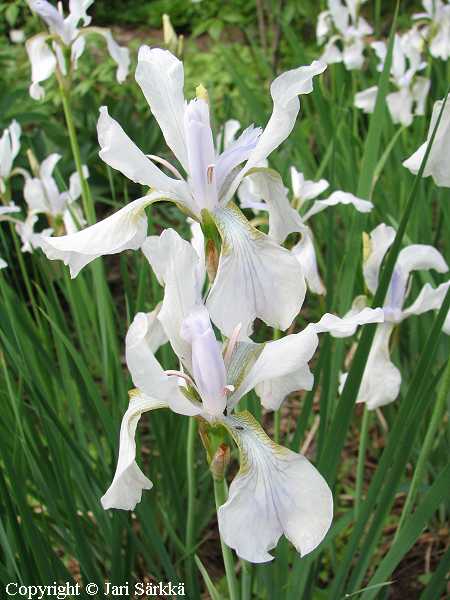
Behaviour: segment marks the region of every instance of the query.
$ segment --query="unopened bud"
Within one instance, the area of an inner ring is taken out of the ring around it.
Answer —
[[[215,244],[211,238],[206,241],[206,268],[209,280],[212,284],[216,276],[219,260],[219,254]]]
[[[26,153],[27,153],[27,157],[30,165],[30,168],[34,176],[37,177],[39,176],[39,164],[34,154],[31,149],[28,149]]]
[[[171,23],[169,15],[163,13],[162,19],[163,31],[163,35],[164,43],[168,50],[176,54],[178,46],[178,41],[176,33]]]
[[[196,87],[196,97],[205,101],[209,104],[209,97],[207,89],[201,84]]]
[[[209,467],[213,477],[217,481],[221,481],[224,479],[227,469],[229,465],[231,456],[230,447],[222,442],[218,448],[215,453],[212,459]]]

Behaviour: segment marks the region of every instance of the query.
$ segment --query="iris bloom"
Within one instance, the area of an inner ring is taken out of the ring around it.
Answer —
[[[63,223],[66,233],[72,233],[78,231],[80,225],[86,225],[80,205],[75,204],[81,195],[81,185],[79,176],[77,172],[72,173],[69,180],[69,191],[60,192],[53,176],[54,169],[61,158],[59,154],[54,153],[50,155],[39,165],[37,177],[29,177],[25,179],[24,194],[30,213],[34,215],[41,214],[47,215],[50,223],[56,227]],[[82,166],[85,178],[89,177],[88,167]]]
[[[13,167],[13,162],[17,155],[20,149],[21,128],[19,124],[16,120],[13,120],[9,126],[4,130],[0,140],[0,194],[4,194],[6,188],[5,183],[8,180],[12,173]]]
[[[440,0],[424,0],[421,2],[426,12],[413,14],[413,18],[419,21],[420,30],[429,45],[429,49],[432,56],[446,61],[450,56],[450,5]]]
[[[267,210],[269,214],[269,235],[281,244],[290,233],[301,233],[301,240],[292,248],[292,253],[301,265],[308,288],[314,293],[325,294],[326,290],[319,274],[312,230],[307,223],[311,217],[336,204],[352,205],[358,212],[368,213],[374,207],[371,202],[358,198],[351,193],[340,191],[333,192],[328,198],[321,200],[316,200],[305,210],[306,205],[326,190],[330,184],[324,179],[316,182],[306,180],[302,173],[291,167],[292,203],[288,198],[288,192],[277,173],[269,169],[255,169],[249,177],[244,180],[245,188],[240,190],[241,206],[255,210]]]
[[[446,282],[434,288],[428,283],[424,285],[416,299],[407,308],[403,307],[410,292],[410,275],[412,271],[433,269],[440,273],[448,272],[448,267],[442,255],[431,245],[413,244],[400,251],[393,273],[384,305],[385,322],[378,325],[368,359],[359,392],[357,402],[365,402],[370,411],[394,401],[399,393],[401,382],[401,374],[390,358],[389,342],[395,326],[411,316],[439,309],[445,297],[450,282]],[[371,232],[368,242],[368,254],[364,262],[364,277],[368,289],[372,294],[376,292],[382,260],[395,238],[395,231],[392,227],[381,224]],[[360,309],[364,299],[360,297],[355,304]],[[448,319],[444,331],[450,335]],[[345,381],[346,374],[343,374],[341,384]]]
[[[450,171],[449,167],[450,145],[450,95],[446,101],[443,113],[428,158],[423,174],[424,178],[431,175],[437,186],[450,187]],[[414,174],[418,173],[428,145],[437,122],[444,100],[439,100],[434,105],[430,124],[427,139],[412,156],[407,159],[403,164],[407,168]]]
[[[58,66],[64,76],[67,72],[67,68],[65,52],[69,52],[71,68],[76,68],[77,62],[85,48],[85,37],[93,34],[100,35],[105,39],[108,51],[111,57],[117,65],[116,77],[118,82],[122,83],[127,76],[130,62],[129,50],[118,45],[114,40],[110,30],[97,27],[88,27],[92,18],[85,13],[95,0],[69,0],[69,15],[65,18],[60,10],[45,0],[29,0],[30,8],[41,17],[49,28],[50,34],[42,33],[34,36],[25,43],[31,65],[32,75],[32,83],[29,90],[32,98],[38,100],[44,97],[44,90],[40,84],[51,76]],[[82,29],[78,28],[81,20]],[[52,41],[52,48],[47,44]]]
[[[422,61],[421,52],[423,44],[420,34],[415,28],[400,36],[396,34],[394,42],[391,70],[391,82],[397,90],[388,94],[385,99],[393,122],[408,126],[412,123],[414,116],[424,115],[426,100],[430,87],[430,79],[416,74],[426,67],[426,62]],[[356,107],[361,109],[366,113],[373,113],[379,86],[373,86],[355,95],[354,103]],[[386,42],[378,41],[371,44],[379,59],[378,71],[382,71],[387,52]]]
[[[126,360],[136,389],[130,392],[130,405],[122,420],[118,463],[112,484],[102,499],[102,507],[132,510],[140,500],[144,489],[151,489],[152,484],[136,464],[135,432],[141,413],[159,408],[168,408],[177,413],[197,417],[208,427],[223,426],[238,445],[241,469],[230,486],[228,501],[217,511],[221,537],[241,558],[257,563],[272,560],[269,551],[274,548],[283,533],[302,555],[309,553],[321,542],[331,524],[333,507],[331,491],[319,472],[302,456],[272,442],[249,412],[234,412],[236,405],[245,394],[256,387],[265,398],[279,397],[294,389],[311,389],[313,377],[307,364],[317,348],[319,331],[346,330],[356,321],[380,320],[380,311],[370,311],[347,320],[326,314],[318,324],[309,326],[303,331],[266,344],[256,344],[250,340],[238,342],[238,326],[223,347],[216,339],[207,310],[201,300],[201,281],[197,278],[199,257],[194,248],[170,228],[161,234],[147,239],[143,249],[165,290],[163,302],[157,318],[180,361],[182,370],[164,372],[154,356],[155,347],[153,329],[154,319],[142,313],[137,314],[126,337]]]
[[[364,62],[364,51],[365,43],[364,38],[374,31],[364,18],[358,14],[360,0],[328,0],[328,10],[324,11],[319,14],[316,31],[317,42],[320,46],[326,43],[321,59],[328,64],[343,62],[347,70],[361,69]]]
[[[216,276],[207,300],[207,306],[214,322],[225,334],[230,335],[236,321],[242,323],[243,331],[249,331],[255,317],[283,330],[289,326],[301,307],[306,290],[300,266],[290,252],[250,225],[243,214],[231,200],[245,174],[274,150],[285,140],[294,126],[300,107],[298,94],[311,93],[313,77],[323,72],[327,65],[316,61],[310,65],[285,72],[272,82],[273,111],[265,130],[249,126],[231,146],[219,155],[215,150],[210,122],[209,106],[204,93],[187,103],[183,95],[184,75],[182,63],[168,51],[145,46],[140,48],[136,77],[168,144],[186,174],[184,179],[177,168],[163,159],[146,156],[130,139],[118,123],[109,115],[106,107],[101,107],[98,128],[100,158],[132,180],[152,189],[148,195],[133,202],[103,221],[72,235],[47,239],[47,256],[52,259],[61,259],[70,265],[72,276],[76,276],[80,269],[98,256],[140,247],[145,240],[147,229],[146,206],[160,200],[171,200],[187,215],[198,222],[213,221],[222,239],[221,252]],[[173,176],[167,175],[156,163],[163,164]]]

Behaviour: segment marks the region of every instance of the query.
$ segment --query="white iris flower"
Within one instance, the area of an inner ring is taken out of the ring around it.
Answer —
[[[99,256],[141,247],[147,232],[146,206],[160,200],[173,201],[186,215],[203,224],[206,217],[213,221],[222,239],[218,270],[207,300],[208,309],[214,322],[225,334],[230,335],[236,322],[241,322],[244,332],[249,332],[255,318],[260,318],[270,325],[285,330],[300,310],[306,289],[300,265],[293,255],[273,239],[251,226],[239,209],[231,200],[244,176],[282,143],[293,129],[300,107],[298,95],[312,92],[314,77],[325,70],[326,64],[316,61],[310,65],[285,72],[274,80],[271,86],[273,105],[272,114],[264,130],[250,126],[219,155],[215,149],[210,122],[209,106],[203,94],[187,103],[183,94],[184,80],[183,64],[170,51],[145,47],[140,48],[136,77],[167,142],[185,173],[183,178],[178,168],[159,158],[145,155],[130,139],[118,123],[109,115],[106,107],[101,107],[98,128],[101,159],[132,180],[150,188],[150,194],[131,203],[108,218],[75,234],[47,239],[46,255],[52,259],[61,259],[70,266],[72,276],[76,276],[81,268]],[[163,163],[174,176],[169,176],[156,165]]]
[[[429,283],[425,284],[414,302],[405,309],[404,305],[410,291],[410,275],[412,271],[433,269],[440,273],[448,272],[448,266],[439,251],[430,245],[412,244],[401,250],[398,256],[383,308],[385,317],[385,322],[377,326],[374,340],[367,361],[358,396],[357,402],[364,402],[370,411],[394,401],[399,394],[401,382],[401,373],[391,360],[389,344],[392,333],[396,325],[413,315],[419,315],[431,310],[438,310],[441,306],[450,283],[446,282],[434,288]],[[395,238],[395,230],[391,227],[381,223],[371,232],[368,244],[368,254],[364,263],[364,277],[368,290],[374,295],[378,286],[380,268],[384,257]],[[365,299],[360,297],[354,303],[353,311],[359,310]],[[449,321],[448,316],[443,331],[450,335]],[[346,373],[341,378],[341,384],[345,383]]]
[[[310,325],[303,331],[265,344],[256,344],[250,340],[238,341],[239,326],[223,346],[216,340],[208,312],[202,301],[198,264],[200,259],[194,248],[174,231],[170,229],[146,240],[143,249],[165,290],[162,306],[158,310],[157,319],[181,363],[182,370],[165,372],[155,358],[154,315],[137,314],[129,330],[126,341],[126,360],[136,389],[130,393],[130,405],[122,420],[118,464],[112,484],[102,499],[103,508],[133,509],[140,500],[144,489],[151,489],[152,484],[135,462],[136,451],[135,434],[138,421],[143,412],[165,407],[184,415],[196,416],[212,426],[224,426],[236,442],[240,453],[240,470],[230,487],[228,500],[217,512],[222,539],[242,558],[257,563],[272,560],[269,551],[274,548],[283,533],[302,555],[309,553],[321,542],[331,524],[333,507],[331,491],[323,478],[306,458],[272,442],[249,413],[235,413],[234,409],[241,398],[252,389],[256,388],[265,406],[272,401],[275,408],[290,391],[311,388],[314,380],[307,364],[317,348],[319,332],[346,332],[357,324],[383,320],[382,311],[368,309],[348,319],[325,315],[319,323]]]
[[[61,11],[46,0],[29,0],[29,5],[32,10],[41,17],[49,28],[50,34],[44,33],[38,34],[27,40],[26,47],[31,65],[32,81],[29,92],[32,98],[36,100],[42,99],[44,95],[44,90],[40,84],[47,79],[54,73],[57,66],[65,76],[67,69],[65,50],[69,50],[71,67],[76,68],[77,62],[85,50],[85,37],[94,33],[101,36],[105,39],[109,54],[117,66],[116,76],[119,83],[124,81],[128,73],[130,61],[129,50],[118,45],[115,41],[109,29],[94,27],[88,27],[92,18],[85,13],[95,0],[69,0],[69,14],[65,19]],[[81,20],[82,29],[78,28]],[[52,48],[48,45],[52,41]]]

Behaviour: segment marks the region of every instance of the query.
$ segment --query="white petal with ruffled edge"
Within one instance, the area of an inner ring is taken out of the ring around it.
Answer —
[[[269,237],[252,227],[238,208],[231,203],[227,208],[217,211],[214,217],[222,238],[222,247],[217,274],[206,303],[213,321],[225,335],[230,336],[237,324],[241,322],[243,333],[249,334],[254,319],[259,318],[269,325],[284,330],[290,325],[302,306],[306,291],[306,287],[300,264],[290,252],[277,244]]]
[[[411,305],[402,312],[402,320],[412,315],[419,315],[432,310],[439,310],[445,298],[447,291],[450,286],[450,282],[446,282],[434,288],[428,283],[424,285],[416,299]]]
[[[126,339],[126,361],[134,384],[142,393],[165,403],[176,413],[192,416],[201,413],[201,406],[194,404],[188,400],[182,392],[177,377],[167,375],[155,357],[152,348],[154,344],[154,334],[152,330],[155,324],[148,314],[142,313],[137,313],[127,332]]]
[[[187,173],[189,172],[189,165],[185,138],[184,123],[185,100],[183,91],[184,83],[184,71],[182,62],[167,50],[156,48],[151,49],[147,46],[143,46],[139,49],[138,62],[136,73],[136,80],[144,94],[152,112],[162,131],[166,142]]]
[[[50,260],[63,260],[70,268],[71,277],[75,278],[82,268],[100,256],[114,254],[126,250],[136,250],[140,248],[145,240],[147,232],[147,218],[145,212],[145,207],[161,198],[160,194],[155,193],[135,200],[112,215],[93,225],[75,233],[58,237],[44,237],[43,242],[43,251]]]
[[[190,195],[187,185],[184,181],[174,179],[168,176],[161,170],[131,141],[117,121],[110,117],[107,107],[103,106],[100,110],[100,115],[97,125],[98,138],[101,149],[99,153],[100,158],[113,168],[118,170],[131,180],[142,185],[146,185],[158,191],[174,195],[174,200],[190,203]]]
[[[319,322],[312,324],[307,327],[311,327],[318,333],[323,333],[328,332],[334,337],[340,338],[353,336],[358,326],[366,324],[376,323],[380,323],[384,322],[384,311],[380,308],[373,309],[368,307],[358,310],[357,305],[342,318],[329,313],[323,315]]]
[[[228,428],[240,450],[240,470],[230,486],[228,500],[218,510],[218,521],[221,538],[227,545],[235,550],[239,557],[254,563],[268,562],[274,558],[268,552],[274,548],[283,533],[303,557],[318,546],[325,536],[331,524],[333,515],[333,500],[330,488],[315,467],[304,457],[272,442],[249,413],[242,413],[232,417],[224,418],[223,423]]]
[[[130,395],[130,404],[122,420],[120,435],[120,442],[118,462],[113,480],[107,491],[101,499],[101,504],[105,510],[110,509],[133,510],[141,500],[143,490],[150,490],[154,484],[145,476],[135,461],[136,455],[136,448],[135,435],[138,423],[143,412],[167,407],[167,403],[134,391]]]
[[[318,338],[314,329],[310,327],[296,334],[292,334],[275,341],[267,342],[264,346],[258,357],[233,394],[230,398],[229,406],[233,406],[247,393],[258,385],[266,382],[265,388],[259,387],[259,391],[265,391],[262,400],[264,405],[268,408],[283,401],[287,394],[279,396],[290,387],[289,393],[301,389],[310,389],[313,382],[308,367],[308,363],[314,354],[318,344]],[[300,387],[296,387],[300,381]]]
[[[382,223],[370,232],[367,256],[364,261],[363,266],[363,273],[366,284],[371,293],[375,294],[378,285],[380,269],[384,256],[394,241],[396,233],[394,228]]]
[[[288,137],[294,126],[300,107],[299,95],[312,93],[313,87],[313,78],[324,72],[327,66],[323,61],[313,61],[310,65],[287,71],[279,76],[272,82],[270,90],[273,102],[272,114],[254,149],[251,153],[247,162],[232,182],[224,200],[224,205],[232,197],[245,173],[265,159]]]
[[[437,186],[450,187],[450,171],[448,167],[448,157],[450,154],[450,98],[448,96],[444,109],[427,162],[423,173],[423,177],[427,177],[431,175]],[[431,120],[426,142],[410,157],[403,162],[403,166],[410,170],[413,174],[417,174],[419,170],[432,134],[437,122],[438,117],[442,107],[443,99],[434,104]]]
[[[342,191],[335,191],[330,196],[330,197],[324,200],[316,200],[308,211],[307,211],[303,217],[303,221],[305,222],[312,216],[325,210],[326,208],[340,204],[347,205],[352,205],[358,212],[367,213],[371,211],[374,205],[369,201],[361,199],[350,193]]]
[[[182,322],[193,310],[197,306],[202,305],[201,289],[204,281],[197,280],[196,276],[199,272],[198,267],[200,260],[195,250],[190,243],[184,240],[172,229],[166,229],[159,237],[155,236],[148,237],[141,248],[143,252],[153,269],[160,283],[165,286],[164,296],[161,309],[158,318],[162,324],[173,348],[180,360],[190,372],[192,371],[191,346],[180,334]]]
[[[29,91],[31,97],[35,100],[41,100],[44,96],[44,90],[40,84],[47,79],[54,73],[56,66],[56,57],[47,44],[47,34],[39,34],[27,40],[26,47],[31,66],[31,78],[32,82]]]

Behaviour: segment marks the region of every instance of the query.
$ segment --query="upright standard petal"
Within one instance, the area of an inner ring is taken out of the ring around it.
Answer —
[[[207,102],[201,98],[196,98],[187,105],[184,115],[184,125],[189,167],[189,182],[192,188],[195,201],[200,210],[205,209],[212,211],[218,206],[218,199],[215,169],[216,157],[212,132],[210,124],[209,107]]]
[[[227,192],[226,199],[230,200],[237,188],[245,173],[265,159],[288,137],[294,126],[300,107],[299,95],[311,93],[313,89],[313,78],[324,72],[327,66],[323,61],[313,61],[310,66],[305,66],[285,72],[279,76],[272,82],[270,90],[273,102],[272,114],[254,149],[251,153],[247,162],[235,178]]]
[[[204,407],[207,413],[214,416],[222,415],[226,407],[226,376],[225,365],[219,345],[212,328],[208,312],[202,304],[192,311],[183,321],[181,329],[181,335],[192,347],[192,374]]]
[[[154,398],[163,402],[175,412],[186,415],[195,415],[201,413],[201,406],[195,404],[186,398],[178,384],[178,377],[170,376],[165,373],[153,354],[155,322],[146,313],[137,313],[127,332],[126,341],[126,361],[134,384],[142,394]]]
[[[203,281],[195,278],[199,272],[198,267],[200,260],[195,250],[191,244],[183,239],[171,228],[163,231],[159,237],[153,236],[148,237],[142,247],[143,252],[155,272],[159,281],[165,287],[162,305],[158,318],[162,324],[173,349],[184,366],[192,373],[191,345],[181,336],[181,327],[184,320],[194,309],[202,304],[201,296]]]
[[[100,110],[100,115],[97,126],[98,138],[101,149],[98,156],[113,168],[118,170],[131,180],[142,185],[146,185],[161,192],[175,195],[179,202],[189,201],[189,193],[185,182],[171,178],[164,173],[131,141],[117,121],[109,116],[107,107],[103,106]]]
[[[44,96],[44,90],[40,84],[47,79],[54,73],[56,66],[56,58],[54,54],[47,44],[47,34],[39,34],[27,40],[26,47],[31,66],[31,78],[32,82],[29,91],[31,97],[35,100],[41,100]]]
[[[363,213],[367,213],[371,211],[373,207],[372,202],[361,199],[350,193],[341,191],[335,191],[330,196],[330,197],[324,200],[318,200],[314,202],[311,208],[307,211],[303,217],[303,221],[305,222],[312,216],[322,211],[331,206],[334,206],[338,204],[351,205],[359,212]]]
[[[222,247],[217,274],[207,300],[207,305],[213,321],[225,335],[229,336],[238,323],[242,323],[242,331],[248,334],[251,330],[254,319],[259,318],[271,326],[284,330],[290,325],[302,306],[306,291],[306,287],[300,265],[291,253],[277,244],[273,240],[250,225],[240,210],[231,203],[227,208],[215,212],[214,217],[222,239]]]
[[[283,533],[303,557],[318,546],[325,536],[331,524],[333,515],[333,500],[331,491],[325,480],[306,458],[272,442],[251,415],[247,412],[224,418],[223,423],[229,430],[239,448],[240,454],[240,471],[231,484],[227,502],[218,509],[218,521],[221,537],[228,546],[234,549],[240,558],[255,563],[267,562],[274,558],[268,552],[274,548]]]
[[[147,218],[145,212],[145,207],[161,198],[160,194],[155,193],[148,196],[135,200],[109,217],[91,226],[72,234],[58,237],[43,237],[43,251],[50,260],[63,260],[65,264],[69,266],[72,278],[76,277],[82,268],[100,256],[114,254],[129,249],[136,250],[140,248],[145,240],[147,232]]]
[[[147,46],[142,46],[139,51],[136,73],[136,80],[143,92],[153,114],[161,129],[167,144],[186,171],[189,172],[189,165],[184,130],[184,120],[185,102],[183,90],[184,84],[184,71],[182,62],[167,50],[156,48],[151,49]]]
[[[450,171],[448,165],[448,157],[450,154],[450,96],[448,96],[443,112],[428,158],[427,163],[423,172],[423,177],[427,177],[431,175],[437,186],[450,187]],[[419,147],[419,148],[413,155],[403,162],[403,166],[410,170],[413,174],[417,174],[419,170],[438,119],[444,100],[439,100],[434,105],[426,142]]]
[[[130,404],[122,420],[120,435],[120,442],[118,462],[113,480],[107,491],[101,499],[101,503],[104,509],[110,509],[133,510],[141,500],[143,490],[150,490],[153,486],[152,482],[145,476],[135,461],[136,455],[136,447],[135,436],[137,425],[142,413],[160,408],[167,407],[167,403],[132,391],[130,395]]]
[[[366,284],[371,293],[375,294],[378,285],[380,268],[385,255],[392,244],[395,238],[396,233],[394,228],[383,223],[374,228],[371,233],[367,241],[367,246],[365,252],[363,268],[363,272]]]
[[[38,14],[44,21],[47,25],[50,31],[61,37],[65,45],[69,45],[71,41],[71,30],[67,27],[62,15],[60,13],[56,7],[51,4],[46,0],[30,0],[29,4],[32,10]]]

